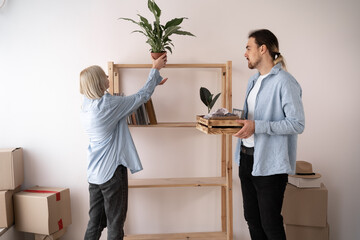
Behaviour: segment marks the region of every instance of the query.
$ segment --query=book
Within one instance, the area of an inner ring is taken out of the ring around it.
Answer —
[[[150,124],[151,125],[156,125],[157,123],[157,121],[154,108],[151,97],[148,102],[145,103],[146,112],[147,112]]]
[[[134,111],[131,115],[131,124],[133,125],[137,125],[137,123],[135,113]]]
[[[288,183],[289,183],[299,188],[316,188],[321,187],[321,182],[322,184],[321,178],[305,178],[293,177],[289,175],[288,178]]]
[[[144,123],[145,125],[149,125],[150,122],[149,121],[148,111],[147,113],[146,108],[145,103],[141,105],[142,112],[144,116]]]

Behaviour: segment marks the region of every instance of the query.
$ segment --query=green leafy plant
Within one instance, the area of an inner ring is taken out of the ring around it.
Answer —
[[[208,109],[208,113],[210,113],[210,111],[214,105],[221,93],[219,93],[213,98],[214,95],[206,88],[205,87],[201,87],[200,90],[200,97],[202,102],[206,105]]]
[[[181,35],[195,36],[191,33],[186,31],[182,31],[180,25],[186,17],[179,18],[175,18],[169,21],[163,26],[160,22],[161,10],[155,2],[154,0],[148,0],[148,6],[149,10],[154,14],[155,20],[152,26],[149,20],[139,14],[137,14],[141,20],[138,22],[129,18],[119,18],[119,19],[128,21],[132,22],[137,25],[142,29],[140,30],[136,30],[131,33],[136,32],[145,35],[147,39],[146,43],[148,43],[151,47],[150,51],[155,53],[159,53],[168,50],[172,54],[172,48],[170,48],[175,46],[174,45],[169,37],[174,34]]]

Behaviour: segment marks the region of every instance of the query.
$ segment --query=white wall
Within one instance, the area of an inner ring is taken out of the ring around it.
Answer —
[[[360,132],[359,95],[360,85],[358,69],[360,48],[359,43],[360,2],[355,0],[338,1],[322,0],[315,1],[207,0],[188,0],[176,1],[156,0],[163,10],[163,20],[184,16],[190,18],[183,23],[184,29],[193,32],[197,37],[174,37],[174,54],[169,56],[169,63],[218,63],[233,60],[233,107],[242,108],[247,80],[255,72],[249,70],[243,57],[248,31],[259,28],[270,28],[277,36],[280,43],[280,50],[287,60],[288,70],[297,78],[303,89],[303,99],[306,117],[306,130],[299,138],[298,159],[312,162],[315,171],[320,172],[329,191],[328,221],[330,225],[331,239],[360,239],[358,224],[360,220],[359,196],[360,168],[360,153],[359,142]],[[79,119],[79,110],[82,98],[78,90],[78,74],[84,68],[95,63],[106,69],[108,60],[117,63],[149,63],[148,48],[142,35],[128,34],[136,28],[129,23],[116,20],[120,17],[136,18],[137,12],[149,17],[145,1],[87,0],[70,1],[38,0],[26,1],[8,0],[0,12],[0,105],[1,109],[0,126],[0,147],[23,147],[25,164],[25,187],[40,185],[69,187],[71,191],[73,222],[63,239],[81,239],[87,224],[88,198],[86,175],[86,154],[87,138],[84,134]],[[167,189],[131,190],[126,233],[220,230],[218,188],[205,188],[198,191],[191,189]],[[218,138],[207,136],[195,130],[163,129],[156,131],[152,129],[137,128],[131,130],[145,168],[143,172],[129,177],[196,176],[216,175],[219,167],[210,155],[217,156]],[[250,239],[243,216],[237,167],[234,163],[233,179],[234,191],[234,239]],[[177,95],[175,80],[155,91],[157,114],[166,118],[166,110],[180,109],[173,100]],[[190,72],[197,83],[182,88],[180,92],[194,91],[184,103],[189,105],[189,101],[195,103],[194,115],[204,110],[196,96],[202,75],[216,77],[216,73],[205,72],[198,75]],[[177,73],[181,75],[173,78],[188,84],[188,73]],[[197,145],[193,152],[182,150]],[[170,72],[163,71],[170,76],[177,75]],[[162,99],[171,99],[170,104]]]

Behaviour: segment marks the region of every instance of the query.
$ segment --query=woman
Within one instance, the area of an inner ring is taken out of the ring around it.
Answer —
[[[92,66],[85,69],[80,73],[80,93],[84,95],[84,99],[81,111],[81,115],[85,131],[89,137],[87,174],[89,185],[90,204],[89,217],[90,217],[84,239],[87,240],[99,239],[104,228],[108,227],[108,240],[123,239],[124,235],[123,228],[126,216],[127,208],[128,190],[127,167],[133,173],[142,170],[142,166],[130,133],[126,120],[128,115],[149,100],[157,85],[161,85],[166,82],[167,78],[163,79],[160,75],[159,70],[165,66],[167,57],[164,55],[158,59],[153,61],[152,67],[146,83],[137,93],[126,97],[120,96],[114,96],[105,91],[109,86],[109,81],[103,70],[98,66]]]

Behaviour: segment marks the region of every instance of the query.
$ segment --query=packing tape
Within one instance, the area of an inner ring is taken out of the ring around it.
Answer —
[[[61,218],[58,222],[59,230],[63,229],[63,223]]]
[[[56,201],[60,201],[61,199],[60,194],[61,193],[57,191],[43,190],[24,190],[24,192],[39,193],[56,193]]]

